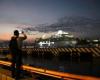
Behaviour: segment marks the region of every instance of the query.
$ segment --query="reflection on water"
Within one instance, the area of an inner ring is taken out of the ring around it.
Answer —
[[[67,60],[68,59],[64,60],[60,60],[57,58],[47,59],[41,58],[37,58],[30,56],[24,56],[23,59],[23,63],[26,64],[36,67],[38,67],[54,70],[59,71],[72,73],[85,75],[96,76],[100,77],[100,65],[99,61],[100,63],[100,58],[93,58],[91,61],[90,59],[88,60],[75,59],[71,59]]]
[[[48,69],[59,71],[72,73],[85,75],[96,76],[100,77],[100,57],[91,59],[87,59],[73,58],[72,57],[70,58],[67,57],[66,59],[62,60],[63,59],[59,59],[56,57],[48,58],[48,59],[41,57],[43,58],[39,57],[34,57],[31,55],[24,55],[23,58],[23,64],[30,65],[36,67],[38,67]],[[4,59],[6,55],[0,54],[0,59],[4,60],[6,59]],[[7,58],[6,60],[8,60]]]

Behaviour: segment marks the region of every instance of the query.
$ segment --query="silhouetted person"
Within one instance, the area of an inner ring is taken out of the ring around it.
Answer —
[[[16,80],[18,80],[20,77],[21,72],[22,60],[22,45],[23,39],[24,41],[27,37],[25,33],[23,32],[22,31],[23,36],[20,37],[19,35],[19,31],[17,29],[16,31],[15,29],[14,34],[11,38],[9,46],[12,56],[12,61],[11,59],[12,63],[11,65],[12,73],[12,77],[16,78]]]

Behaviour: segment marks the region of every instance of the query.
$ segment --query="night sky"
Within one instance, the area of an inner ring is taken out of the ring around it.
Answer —
[[[33,27],[39,24],[51,24],[55,22],[56,22],[56,20],[62,17],[67,16],[81,16],[100,20],[100,0],[0,0],[0,34],[1,38],[3,38],[2,35],[5,35],[9,33],[9,34],[19,25],[33,25]]]

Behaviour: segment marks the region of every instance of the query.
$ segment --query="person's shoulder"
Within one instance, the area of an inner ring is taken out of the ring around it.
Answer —
[[[25,38],[21,36],[17,39],[23,40]]]
[[[12,36],[11,39],[16,39],[16,36]]]
[[[21,40],[25,40],[26,38],[22,36],[20,36],[19,39]]]

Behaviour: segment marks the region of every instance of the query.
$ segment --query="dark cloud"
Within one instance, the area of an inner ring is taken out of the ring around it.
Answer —
[[[24,28],[24,30],[31,31],[47,32],[54,32],[60,30],[66,31],[69,32],[73,32],[77,33],[81,36],[88,37],[99,37],[100,33],[100,20],[98,19],[89,18],[76,16],[77,17],[65,17],[58,19],[59,20],[55,23],[49,25],[47,24],[42,24],[37,26],[33,28],[33,27],[28,28]]]

